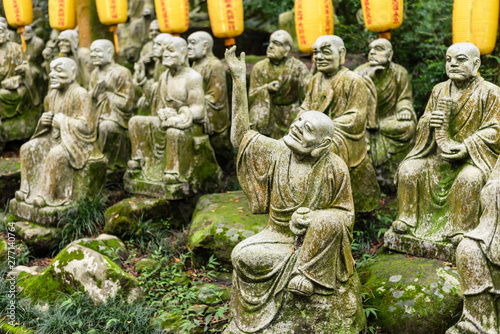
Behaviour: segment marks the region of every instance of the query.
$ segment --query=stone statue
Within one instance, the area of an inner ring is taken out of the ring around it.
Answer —
[[[368,114],[367,128],[370,134],[369,147],[369,154],[372,162],[378,172],[379,183],[393,189],[392,181],[398,166],[411,149],[414,143],[417,119],[413,108],[412,89],[408,73],[405,68],[392,62],[393,49],[389,40],[381,38],[375,40],[369,44],[370,51],[368,55],[369,62],[356,68],[354,72],[358,73],[365,79],[371,100],[368,105],[372,107]]]
[[[120,43],[122,47],[120,51],[120,58],[121,58],[128,63],[132,64],[139,60],[139,56],[143,45],[145,36],[146,36],[151,19],[154,13],[154,4],[153,0],[128,0],[128,22],[119,26],[120,28],[122,36]]]
[[[26,43],[26,47],[25,58],[32,63],[34,63],[39,66],[43,60],[42,56],[42,52],[44,48],[44,41],[40,37],[36,36],[33,30],[32,26],[26,26],[24,35]]]
[[[292,57],[290,53],[293,47],[293,41],[289,33],[283,30],[278,30],[271,35],[269,45],[267,49],[267,58],[255,64],[250,76],[249,99],[251,128],[272,138],[278,139],[283,137],[299,111],[299,107],[303,100],[310,78],[310,73],[305,65],[299,60]]]
[[[153,58],[152,57],[153,49],[155,38],[161,33],[159,28],[159,24],[158,20],[154,19],[150,24],[149,29],[149,35],[150,41],[149,41],[145,44],[144,45],[141,50],[139,59]],[[152,59],[148,60],[152,61]]]
[[[354,220],[354,207],[351,193],[348,167],[343,160],[329,150],[335,134],[335,126],[329,117],[317,111],[306,111],[293,122],[287,135],[281,140],[269,138],[250,129],[246,92],[246,69],[243,52],[240,60],[236,59],[234,47],[226,52],[226,57],[233,79],[233,108],[231,140],[235,148],[239,151],[237,165],[238,178],[254,213],[269,213],[268,223],[264,230],[246,239],[235,247],[231,256],[234,268],[231,304],[233,318],[224,334],[255,333],[265,329],[265,333],[324,333],[341,333],[357,333],[364,327],[365,319],[360,296],[360,285],[351,251],[352,231]]]
[[[478,73],[480,65],[480,54],[478,48],[469,43],[458,43],[451,46],[446,52],[446,70],[449,80],[435,86],[424,114],[419,121],[416,144],[401,164],[395,178],[398,185],[398,197],[399,213],[390,230],[386,233],[388,246],[396,250],[412,252],[409,247],[424,240],[438,247],[448,246],[450,241],[455,245],[461,241],[463,234],[475,228],[479,220],[480,193],[498,157],[500,150],[500,88],[484,80]],[[427,256],[436,256],[450,261],[453,251],[448,248],[448,254],[444,254],[440,251]],[[425,252],[424,248],[418,252]]]
[[[40,119],[36,130],[31,140],[23,145],[20,152],[21,166],[21,183],[20,190],[15,193],[15,200],[11,201],[11,212],[17,216],[25,219],[38,221],[38,217],[42,215],[39,210],[45,207],[55,207],[59,208],[71,205],[81,197],[96,195],[105,181],[106,161],[97,147],[97,115],[94,110],[90,96],[87,91],[76,83],[77,64],[70,58],[58,58],[51,63],[50,82],[50,90],[44,102],[45,111]]]
[[[106,157],[108,161],[108,175],[116,171],[120,173],[125,171],[127,163],[130,158],[130,140],[128,134],[128,122],[132,115],[134,98],[134,89],[132,81],[132,75],[128,69],[115,63],[114,59],[115,51],[114,44],[107,40],[97,40],[92,43],[90,55],[95,69],[90,76],[89,91],[92,97],[96,111],[99,116],[98,133],[98,147]]]
[[[135,63],[133,81],[135,86],[140,87],[142,96],[138,99],[137,104],[140,115],[148,115],[151,113],[150,108],[150,102],[152,98],[154,84],[158,81],[161,75],[165,70],[166,68],[163,64],[162,57],[164,49],[163,47],[172,36],[172,35],[165,33],[160,33],[155,37],[152,52],[146,55],[137,62]]]
[[[132,146],[132,158],[128,163],[128,171],[125,176],[125,187],[129,192],[153,196],[165,196],[169,199],[181,198],[185,195],[183,184],[189,184],[192,189],[202,186],[204,182],[203,178],[217,177],[220,169],[215,161],[213,150],[208,141],[208,137],[202,133],[206,115],[203,86],[203,79],[200,74],[188,66],[186,41],[179,37],[171,37],[165,44],[163,56],[163,64],[167,68],[153,88],[151,108],[151,116],[133,116],[129,123],[129,130]],[[155,187],[143,188],[142,183],[155,184]],[[203,168],[202,176],[196,171]]]
[[[43,61],[41,65],[43,69],[45,74],[47,77],[50,72],[50,64],[54,59],[58,57],[59,51],[57,44],[57,40],[51,40],[47,41],[44,48],[42,52]]]
[[[499,333],[497,300],[500,293],[500,243],[500,217],[500,159],[496,164],[487,183],[482,190],[480,197],[482,214],[477,227],[471,231],[465,233],[464,238],[457,247],[456,254],[456,261],[460,278],[461,288],[464,295],[464,306],[461,318],[446,334],[457,334],[468,333],[472,334]]]
[[[331,147],[332,151],[343,159],[350,168],[351,182],[356,212],[367,212],[377,208],[380,203],[380,189],[377,183],[374,169],[367,154],[365,138],[365,132],[367,120],[367,104],[368,98],[366,86],[362,77],[344,67],[346,50],[342,39],[333,35],[326,35],[318,38],[313,46],[314,59],[318,72],[312,78],[307,91],[305,99],[301,106],[302,112],[309,110],[316,110],[327,114],[333,121],[335,125],[335,133]]]
[[[207,118],[204,125],[205,129],[205,133],[209,135],[211,145],[215,150],[217,159],[220,166],[233,165],[233,149],[230,143],[229,136],[229,109],[227,93],[226,74],[225,68],[220,60],[213,55],[213,39],[211,35],[204,31],[200,31],[191,34],[188,38],[188,57],[192,62],[192,68],[201,74],[203,78],[205,97],[205,102]]]
[[[58,47],[60,52],[59,57],[67,57],[74,60],[77,65],[77,82],[83,87],[88,87],[90,75],[94,68],[90,59],[90,50],[87,48],[79,47],[79,39],[78,32],[74,30],[65,30],[60,33],[58,37]]]
[[[37,65],[27,61],[23,61],[23,55],[21,45],[7,40],[8,26],[0,21],[0,152],[3,151],[4,146],[7,141],[27,139],[32,135],[36,125],[36,120],[40,117],[42,100],[43,88],[39,85],[44,83],[42,74]]]

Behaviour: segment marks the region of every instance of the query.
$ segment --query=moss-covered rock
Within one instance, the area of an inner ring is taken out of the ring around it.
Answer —
[[[23,241],[29,248],[32,253],[38,256],[42,256],[48,253],[51,247],[54,243],[56,238],[57,233],[57,228],[40,226],[40,225],[31,222],[25,221],[16,221],[15,224],[15,229],[16,233]]]
[[[100,234],[97,238],[93,239],[89,238],[80,239],[72,242],[72,244],[77,244],[81,246],[89,248],[103,255],[105,255],[111,259],[117,264],[121,265],[123,261],[127,260],[129,256],[129,253],[124,243],[120,239],[115,236],[110,235],[106,234]]]
[[[160,264],[160,261],[154,259],[144,258],[135,263],[135,271],[140,274],[146,271],[150,272],[157,268]]]
[[[198,293],[197,297],[199,302],[203,304],[211,305],[215,305],[230,299],[231,293],[231,289],[226,286],[221,286],[214,284],[204,284],[197,287]]]
[[[20,162],[19,158],[0,158],[0,188],[2,191],[0,194],[0,203],[5,204],[10,199],[14,197],[15,191],[19,189],[20,181]]]
[[[118,295],[131,302],[140,297],[141,293],[136,278],[126,273],[106,256],[78,244],[70,244],[56,256],[47,269],[39,275],[19,280],[18,286],[22,287],[21,296],[31,298],[34,303],[41,304],[57,300],[61,293],[70,295],[77,291],[81,291],[89,295],[95,303],[105,302],[110,298]]]
[[[242,191],[221,194],[211,194],[200,197],[197,203],[189,233],[189,247],[197,256],[208,257],[213,254],[225,265],[230,265],[231,261],[230,257],[233,248],[241,241],[259,232],[266,226],[268,214],[252,214],[250,210],[247,198]]]
[[[457,320],[462,308],[462,296],[457,271],[451,267],[447,266],[436,260],[417,258],[410,258],[400,254],[390,254],[386,251],[377,255],[371,263],[359,270],[364,291],[372,295],[365,303],[378,309],[375,325],[380,328],[383,333],[442,334]]]
[[[0,238],[0,262],[2,262],[2,263],[7,260],[8,256],[8,245],[6,240],[2,238]]]

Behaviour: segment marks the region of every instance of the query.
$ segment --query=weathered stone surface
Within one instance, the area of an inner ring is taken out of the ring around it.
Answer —
[[[82,291],[89,295],[95,303],[105,302],[111,297],[120,295],[131,303],[142,295],[136,278],[126,273],[107,257],[95,251],[77,244],[70,244],[56,256],[47,269],[43,273],[19,281],[18,286],[22,288],[21,295],[31,298],[34,303],[41,304],[56,300],[61,293],[70,294],[76,291]]]
[[[443,264],[436,260],[417,258],[409,258],[400,254],[391,254],[386,251],[378,253],[372,262],[359,270],[363,292],[369,293],[370,298],[364,303],[378,309],[377,317],[373,326],[380,327],[382,333],[443,334],[449,326],[458,320],[457,316],[460,312],[462,305],[462,294],[460,287],[457,270]]]
[[[31,222],[25,221],[18,221],[14,223],[17,236],[20,237],[35,255],[44,255],[48,253],[51,247],[55,241],[57,228],[49,227],[45,227]]]
[[[146,258],[144,258],[135,263],[135,271],[139,274],[140,274],[146,271],[150,272],[157,268],[160,264],[161,263],[157,260]]]
[[[231,253],[234,247],[240,242],[248,237],[260,232],[267,224],[268,216],[264,214],[252,214],[246,197],[243,191],[236,191],[222,194],[216,194],[204,195],[198,200],[193,217],[189,232],[189,247],[196,255],[208,257],[213,254],[225,265],[230,265],[231,261]]]
[[[93,250],[103,255],[107,256],[117,264],[121,265],[123,261],[127,260],[129,256],[129,253],[124,243],[120,239],[115,236],[106,234],[100,234],[96,239],[87,238],[76,240],[71,243],[74,245],[79,245]]]
[[[24,266],[17,266],[7,274],[7,277],[19,277],[19,275],[22,279],[24,276],[34,276],[38,275],[43,272],[46,268],[47,267],[39,266],[34,266],[30,267]]]
[[[0,188],[2,191],[0,194],[0,204],[6,204],[9,199],[13,198],[16,190],[19,189],[19,185],[21,176],[20,169],[20,163],[19,158],[0,158]]]

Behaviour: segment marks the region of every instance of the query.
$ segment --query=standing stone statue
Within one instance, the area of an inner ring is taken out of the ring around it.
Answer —
[[[433,256],[451,261],[453,254],[453,248],[448,241],[456,245],[463,238],[463,234],[475,228],[479,220],[480,200],[480,193],[498,157],[500,150],[500,88],[484,80],[478,73],[480,65],[480,54],[478,48],[469,43],[458,43],[451,46],[446,52],[446,70],[449,80],[435,86],[424,114],[419,121],[417,137],[415,146],[400,165],[397,175],[399,214],[386,235],[386,242],[390,248],[419,255]],[[434,247],[415,247],[422,244],[423,239]]]
[[[77,64],[70,58],[58,58],[51,63],[50,82],[50,90],[44,102],[45,111],[40,119],[36,130],[31,140],[23,145],[20,152],[21,166],[21,183],[20,190],[15,193],[15,200],[11,201],[11,212],[19,217],[33,221],[43,220],[40,209],[46,207],[62,208],[73,204],[83,196],[95,196],[105,182],[106,161],[97,147],[97,115],[94,110],[90,96],[87,91],[76,83]]]
[[[208,136],[203,134],[203,127],[206,117],[205,101],[203,87],[203,79],[200,74],[188,66],[186,41],[179,37],[172,37],[167,42],[163,56],[163,64],[167,69],[154,86],[151,108],[151,116],[133,116],[129,123],[129,130],[132,146],[132,158],[128,163],[128,171],[125,176],[125,187],[129,192],[145,195],[167,197],[167,199],[178,199],[183,197],[188,193],[204,187],[207,180],[217,181],[220,169],[215,160],[214,152],[209,143]]]
[[[60,51],[59,57],[66,57],[74,60],[77,65],[77,76],[76,81],[83,87],[88,87],[90,75],[94,68],[90,59],[90,50],[87,48],[79,47],[79,39],[78,32],[74,30],[65,30],[60,33],[57,39],[58,43],[59,53]]]
[[[149,29],[149,35],[150,41],[147,42],[142,48],[140,54],[140,58],[138,59],[144,59],[149,58],[150,61],[152,61],[153,45],[154,47],[155,38],[161,33],[159,28],[159,24],[158,20],[154,19],[150,24]]]
[[[405,68],[392,62],[393,50],[390,40],[379,38],[369,44],[370,51],[368,55],[369,62],[358,67],[354,70],[366,80],[370,101],[368,105],[372,107],[368,114],[367,128],[369,132],[369,154],[372,162],[377,170],[380,183],[391,188],[394,175],[400,163],[409,152],[414,143],[417,120],[413,107],[412,89],[408,73]]]
[[[123,47],[121,49],[121,58],[127,62],[132,64],[139,60],[139,56],[143,45],[146,34],[147,34],[150,21],[154,13],[154,4],[153,0],[128,0],[128,22],[119,26],[123,37],[120,43]]]
[[[32,63],[36,63],[39,67],[43,60],[42,56],[42,52],[44,48],[44,41],[40,37],[36,36],[33,30],[32,26],[26,26],[24,35],[26,43],[26,47],[25,58]]]
[[[268,223],[264,230],[238,244],[234,249],[231,257],[234,268],[231,304],[233,318],[224,334],[245,333],[303,333],[357,333],[363,328],[366,321],[361,302],[360,285],[351,251],[352,231],[354,220],[354,208],[350,186],[349,171],[344,161],[330,151],[335,133],[335,126],[329,117],[317,111],[305,112],[293,122],[287,135],[281,140],[272,139],[250,130],[246,91],[246,68],[243,55],[237,60],[234,47],[226,52],[226,60],[230,68],[233,79],[233,114],[231,134],[231,141],[239,152],[237,164],[238,179],[247,197],[253,213],[269,213]]]
[[[449,329],[445,334],[458,334],[467,333],[471,334],[500,333],[500,328],[498,324],[499,312],[497,304],[500,293],[500,176],[500,159],[493,170],[488,181],[481,192],[480,198],[482,214],[477,227],[464,235],[464,239],[458,246],[456,252],[456,261],[460,278],[461,288],[464,295],[464,305],[462,315],[457,324]]]
[[[97,40],[92,43],[90,55],[95,68],[90,77],[89,90],[97,113],[99,118],[98,131],[98,146],[108,160],[108,174],[112,174],[117,171],[120,174],[125,171],[127,163],[130,158],[130,141],[128,133],[128,122],[132,115],[134,99],[134,89],[132,81],[132,75],[128,69],[115,63],[114,59],[115,51],[113,43],[107,40]]]
[[[205,96],[205,104],[207,117],[204,125],[205,131],[209,136],[212,147],[214,148],[219,165],[224,166],[228,164],[232,165],[233,157],[233,149],[230,144],[229,135],[229,107],[227,93],[226,74],[225,69],[221,61],[213,55],[213,39],[211,35],[206,32],[200,31],[191,34],[188,38],[188,56],[193,62],[191,67],[202,75],[203,79]]]
[[[325,113],[332,119],[335,125],[335,133],[333,137],[332,152],[338,155],[346,162],[350,169],[351,181],[356,212],[367,212],[377,208],[380,203],[380,189],[376,180],[375,170],[367,154],[365,135],[367,120],[367,109],[368,95],[365,83],[362,77],[342,66],[345,61],[346,50],[342,39],[333,35],[327,35],[318,38],[313,46],[315,64],[318,71],[311,79],[304,102],[301,106],[302,111],[315,110]]]
[[[259,62],[253,67],[250,78],[249,96],[250,116],[251,128],[272,138],[278,139],[283,137],[299,111],[300,104],[304,99],[305,93],[310,77],[310,73],[305,65],[299,60],[292,57],[290,53],[293,47],[293,41],[289,33],[283,30],[278,30],[271,35],[269,45],[267,49],[267,58]]]

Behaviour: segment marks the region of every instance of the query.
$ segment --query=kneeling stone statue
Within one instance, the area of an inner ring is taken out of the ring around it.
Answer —
[[[224,334],[250,333],[357,333],[364,328],[366,320],[362,306],[360,285],[351,251],[352,231],[354,220],[354,208],[348,167],[342,159],[329,151],[335,126],[328,116],[317,111],[307,111],[294,121],[283,140],[274,140],[249,129],[249,118],[246,92],[244,55],[238,61],[234,47],[225,54],[233,79],[233,119],[231,133],[232,144],[238,151],[237,170],[239,182],[248,198],[253,213],[269,213],[268,224],[264,230],[238,244],[232,252],[232,261],[234,268],[232,298],[231,298],[233,318]]]

